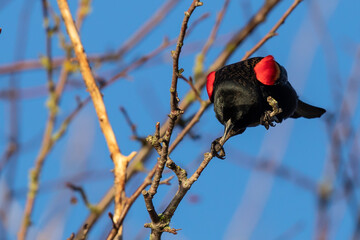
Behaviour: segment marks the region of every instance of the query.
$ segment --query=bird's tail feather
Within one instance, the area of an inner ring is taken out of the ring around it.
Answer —
[[[302,117],[311,119],[312,118],[317,118],[322,116],[326,111],[325,109],[318,107],[313,106],[303,102],[300,100],[298,100],[298,103],[297,108],[294,113],[291,117],[293,118],[297,118]]]

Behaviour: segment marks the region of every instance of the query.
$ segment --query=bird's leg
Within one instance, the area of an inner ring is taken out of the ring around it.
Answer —
[[[268,96],[267,99],[267,101],[272,108],[273,110],[273,112],[271,112],[271,117],[275,117],[275,116],[283,111],[281,110],[283,109],[279,108],[278,103],[275,99],[270,96]]]
[[[272,122],[276,121],[275,122],[279,123],[279,119],[275,116],[283,111],[281,110],[283,109],[279,108],[278,103],[273,97],[269,96],[267,97],[267,101],[272,108],[273,111],[265,111],[264,115],[263,116],[260,120],[260,124],[264,125],[266,129],[269,129],[269,126],[273,127],[276,125]]]
[[[225,159],[225,152],[223,146],[228,139],[232,136],[236,134],[233,130],[234,125],[231,120],[230,118],[226,123],[225,127],[224,134],[222,137],[218,138],[212,142],[211,147],[211,153],[215,154],[213,155],[221,159]]]

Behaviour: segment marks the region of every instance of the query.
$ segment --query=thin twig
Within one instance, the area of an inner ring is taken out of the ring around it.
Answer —
[[[43,18],[44,25],[46,34],[46,62],[45,66],[47,74],[48,88],[49,93],[51,97],[54,92],[55,86],[52,77],[53,70],[52,63],[52,52],[51,35],[50,20],[48,16],[48,4],[47,0],[42,0]]]
[[[145,202],[146,207],[152,222],[152,223],[157,224],[160,220],[160,219],[157,213],[153,204],[152,197],[149,193],[148,191],[144,190],[142,192]]]
[[[66,239],[69,240],[74,240],[75,236],[74,232],[73,234],[72,232],[69,238]]]
[[[195,80],[196,80],[204,74],[204,64],[205,58],[209,50],[213,44],[215,40],[221,23],[227,10],[230,0],[225,0],[223,6],[221,10],[218,14],[216,20],[216,21],[211,31],[210,35],[205,44],[202,50],[196,57],[195,63],[194,66],[194,76]]]
[[[102,214],[107,209],[114,198],[114,187],[112,187],[105,193],[104,197],[102,197],[100,202],[94,206],[98,210],[95,212],[91,212],[84,223],[80,225],[82,226],[86,224],[86,225],[89,231],[97,220]],[[81,230],[80,228],[76,234],[75,239],[75,240],[79,240],[83,238],[83,232],[82,227]],[[126,207],[125,205],[125,207],[124,210]],[[113,218],[112,221],[113,223]]]
[[[78,186],[75,185],[69,182],[65,184],[67,185],[66,186],[73,190],[74,191],[79,192],[84,203],[91,211],[94,211],[94,207],[93,206],[89,201],[86,194],[84,189],[82,187]]]
[[[21,240],[25,239],[27,232],[31,222],[31,217],[37,194],[39,186],[39,179],[44,162],[46,157],[49,152],[53,143],[51,136],[53,131],[56,119],[57,114],[57,110],[60,99],[67,77],[67,73],[63,73],[66,75],[61,75],[59,82],[56,88],[52,79],[52,68],[51,41],[50,37],[51,37],[48,15],[48,2],[45,0],[42,1],[43,7],[43,13],[45,25],[46,37],[46,42],[47,62],[46,66],[48,82],[49,98],[48,102],[49,114],[44,133],[40,150],[37,157],[35,161],[35,166],[30,172],[30,176],[29,187],[26,201],[25,206],[24,214],[20,228],[18,234],[18,239]]]
[[[173,176],[172,176],[168,177],[168,178],[161,181],[160,180],[160,185],[171,185],[170,181],[175,177]]]
[[[179,102],[177,94],[177,84],[178,78],[181,73],[179,69],[179,59],[183,44],[186,32],[188,26],[188,22],[192,13],[198,5],[199,6],[203,4],[200,1],[194,0],[189,8],[185,13],[185,17],[184,17],[177,43],[175,51],[171,52],[173,60],[173,72],[171,86],[170,91],[171,95],[170,102],[171,110],[171,114],[175,114],[176,111],[178,111],[178,102]]]
[[[14,131],[12,134],[13,136],[11,137],[9,142],[3,154],[0,159],[0,174],[1,174],[3,169],[8,162],[9,162],[11,158],[18,150],[18,144],[15,138],[14,137]]]
[[[200,119],[200,118],[205,111],[210,105],[210,101],[204,101],[203,103],[202,101],[200,108],[183,130],[178,134],[176,138],[172,143],[172,144],[169,148],[169,152],[170,154],[183,139],[185,136]]]
[[[225,0],[222,8],[218,14],[216,20],[216,21],[208,39],[204,46],[202,50],[202,55],[206,55],[216,38],[220,25],[224,17],[225,13],[226,12],[230,2],[230,0]]]
[[[78,9],[76,15],[76,26],[78,30],[79,31],[80,31],[82,24],[86,16],[90,13],[91,9],[91,0],[80,0],[79,2]]]
[[[115,223],[113,219],[114,219],[114,217],[112,213],[110,212],[109,211],[108,215],[112,223],[113,228],[117,228]]]
[[[180,0],[167,0],[164,5],[158,9],[150,19],[150,20],[145,21],[144,25],[139,28],[121,47],[117,52],[116,55],[117,58],[120,58],[126,53],[140,42],[150,31],[164,19],[173,8],[179,1]]]
[[[138,136],[136,128],[136,125],[133,123],[126,110],[124,107],[120,106],[120,108],[119,108],[124,117],[132,132],[133,136]]]
[[[191,77],[192,76],[188,77],[190,78],[188,79],[181,74],[180,73],[179,78],[181,78],[182,79],[189,84],[189,85],[194,92],[196,98],[200,103],[204,100],[202,100],[199,92],[195,87],[193,83],[193,81]]]
[[[247,59],[255,52],[267,41],[271,38],[277,35],[277,33],[276,32],[285,21],[286,19],[293,11],[303,0],[295,0],[293,3],[287,10],[279,20],[264,37],[250,50],[246,52],[245,56],[241,59],[243,60]]]
[[[137,128],[135,124],[132,121],[129,115],[124,107],[120,106],[120,108],[119,108],[131,130],[132,134],[131,138],[134,140],[137,140],[143,144],[143,145],[146,144],[146,139],[142,137],[139,136],[137,132]]]

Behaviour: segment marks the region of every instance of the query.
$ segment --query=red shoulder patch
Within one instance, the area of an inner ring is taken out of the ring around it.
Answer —
[[[211,99],[213,92],[213,87],[215,79],[215,73],[217,72],[214,71],[210,72],[207,76],[207,80],[206,87],[209,98],[211,101]]]
[[[257,80],[258,80],[265,85],[274,85],[277,79],[279,78],[280,74],[280,69],[273,56],[272,55],[268,55],[261,60],[255,65],[254,69],[256,76]]]

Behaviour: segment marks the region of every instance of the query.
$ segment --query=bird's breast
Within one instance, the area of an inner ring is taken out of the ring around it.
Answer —
[[[216,116],[221,123],[224,124],[230,119],[240,128],[244,127],[258,123],[261,116],[263,112],[263,104],[261,98],[261,93],[252,87],[247,86],[239,83],[233,82],[225,82],[218,85],[214,93],[214,108]]]

